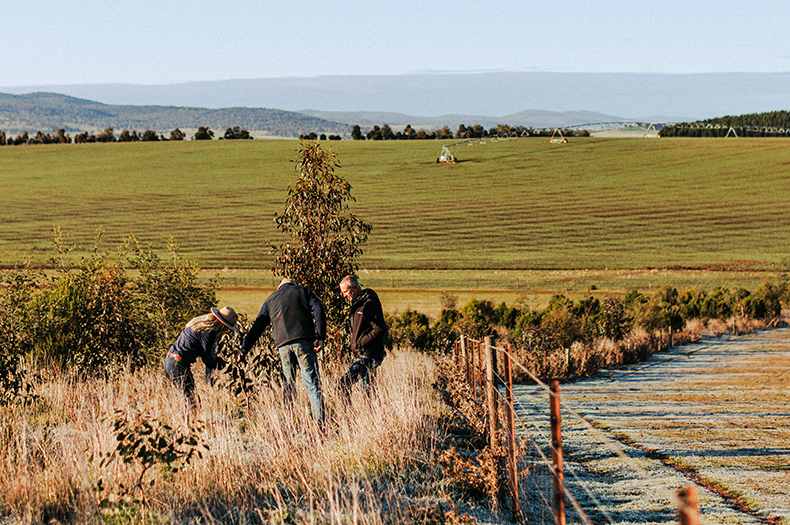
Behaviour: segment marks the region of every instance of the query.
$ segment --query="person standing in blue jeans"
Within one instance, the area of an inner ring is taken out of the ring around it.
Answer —
[[[278,287],[264,302],[257,317],[243,342],[243,354],[247,353],[258,340],[267,326],[271,325],[274,344],[280,355],[282,368],[284,401],[287,409],[292,409],[295,396],[296,369],[299,369],[311,404],[313,418],[323,427],[325,420],[325,407],[318,366],[317,353],[322,350],[326,329],[325,311],[322,303],[310,288],[299,285],[289,278],[284,278]]]
[[[164,361],[164,373],[184,394],[187,399],[188,406],[191,410],[197,407],[194,391],[195,387],[194,377],[191,371],[191,365],[200,357],[209,371],[222,364],[216,355],[215,347],[224,329],[229,328],[238,332],[236,325],[238,317],[235,311],[230,307],[224,307],[220,309],[212,308],[210,313],[196,317],[189,321],[176,340],[169,349]]]

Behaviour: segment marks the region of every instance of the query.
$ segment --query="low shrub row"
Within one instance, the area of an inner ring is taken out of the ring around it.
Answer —
[[[743,288],[731,289],[718,287],[709,292],[696,287],[681,291],[668,285],[651,294],[633,290],[620,297],[609,296],[602,299],[592,296],[576,302],[562,294],[553,295],[544,310],[522,305],[508,306],[504,303],[495,306],[491,301],[473,299],[458,310],[450,297],[439,317],[432,321],[424,314],[411,310],[389,317],[390,346],[410,346],[423,351],[449,353],[460,333],[478,340],[490,335],[512,343],[519,360],[533,372],[544,378],[569,378],[589,375],[600,367],[639,361],[660,350],[671,336],[675,342],[697,338],[701,329],[715,321],[718,327],[759,323],[767,324],[780,318],[782,307],[790,305],[790,283],[786,275],[766,278],[753,293]],[[526,374],[516,374],[524,379]]]

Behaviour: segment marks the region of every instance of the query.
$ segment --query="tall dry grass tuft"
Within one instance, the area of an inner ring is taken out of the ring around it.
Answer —
[[[242,411],[227,392],[203,384],[197,385],[201,406],[193,415],[186,411],[183,396],[156,370],[121,373],[117,379],[106,381],[70,375],[41,380],[37,389],[41,399],[30,407],[2,407],[3,431],[0,446],[0,513],[12,521],[42,523],[55,519],[61,522],[87,522],[104,514],[112,514],[117,522],[141,521],[143,509],[148,521],[167,522],[197,521],[231,523],[289,522],[306,523],[398,523],[408,518],[410,502],[435,482],[429,454],[439,432],[436,416],[441,406],[432,386],[434,369],[431,359],[418,353],[394,352],[380,368],[378,395],[370,399],[356,390],[350,406],[339,406],[334,377],[327,373],[323,378],[329,419],[325,434],[310,420],[308,400],[301,386],[294,414],[285,413],[278,385],[264,385],[248,411]],[[123,494],[140,480],[141,467],[135,460],[125,464],[119,457],[101,462],[118,445],[112,422],[118,418],[142,417],[161,422],[176,430],[204,426],[199,438],[210,449],[173,474],[160,466],[145,472],[142,487],[124,499]],[[98,505],[105,498],[105,510]]]

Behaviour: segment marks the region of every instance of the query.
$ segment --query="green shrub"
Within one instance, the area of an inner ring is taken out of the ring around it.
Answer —
[[[787,295],[787,281],[784,279],[774,280],[767,276],[755,291],[754,296],[763,301],[765,308],[765,312],[762,317],[769,318],[773,318],[777,317],[781,314],[782,302],[782,297]]]
[[[409,346],[415,349],[423,351],[432,349],[434,345],[434,335],[430,328],[429,320],[427,316],[421,313],[408,309],[399,316],[392,318],[389,330],[392,335],[392,340],[395,345],[402,346]]]
[[[101,232],[96,237],[93,254],[74,267],[68,266],[68,255],[71,249],[65,246],[63,233],[56,227],[54,240],[58,256],[51,261],[58,267],[58,272],[48,279],[24,269],[7,272],[3,279],[8,284],[0,289],[0,349],[5,354],[21,355],[27,353],[38,367],[56,368],[75,367],[88,374],[109,374],[126,365],[137,367],[159,360],[163,352],[190,318],[208,311],[216,302],[216,279],[206,286],[196,284],[199,269],[194,262],[183,261],[177,251],[178,247],[171,239],[167,245],[173,265],[164,265],[149,247],[142,249],[133,237],[126,240],[119,250],[117,259],[111,259],[108,253],[99,251]],[[127,258],[141,271],[136,278],[126,270]]]
[[[624,302],[616,298],[605,298],[602,306],[598,320],[598,328],[600,336],[616,341],[621,341],[626,335],[631,328],[632,320],[629,316]]]

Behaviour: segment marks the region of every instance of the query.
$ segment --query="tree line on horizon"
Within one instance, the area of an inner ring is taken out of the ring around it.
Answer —
[[[726,116],[691,122],[678,123],[666,126],[659,132],[659,136],[664,137],[725,137],[734,133],[739,137],[790,137],[790,111],[781,110],[779,111],[747,114],[738,116]]]
[[[182,141],[187,139],[186,133],[177,128],[173,129],[167,137],[162,133],[147,129],[143,132],[125,129],[116,136],[114,128],[108,127],[101,132],[94,134],[86,131],[77,134],[73,138],[62,128],[50,133],[37,132],[32,138],[27,130],[15,137],[8,136],[5,131],[0,130],[0,146],[9,146],[51,144],[72,144],[126,142]],[[249,131],[238,126],[228,128],[219,140],[253,139]],[[215,135],[213,130],[206,126],[200,126],[193,136],[191,140],[212,140]]]
[[[447,139],[471,139],[501,136],[549,136],[554,131],[545,129],[537,130],[530,127],[501,124],[492,127],[487,130],[479,124],[468,126],[462,123],[454,133],[448,126],[444,126],[440,129],[428,131],[422,128],[416,130],[408,123],[402,131],[395,132],[387,123],[381,126],[375,125],[363,135],[360,125],[353,125],[351,136],[352,140],[424,140]],[[589,136],[589,132],[585,130],[575,130],[564,128],[560,128],[565,136]]]

